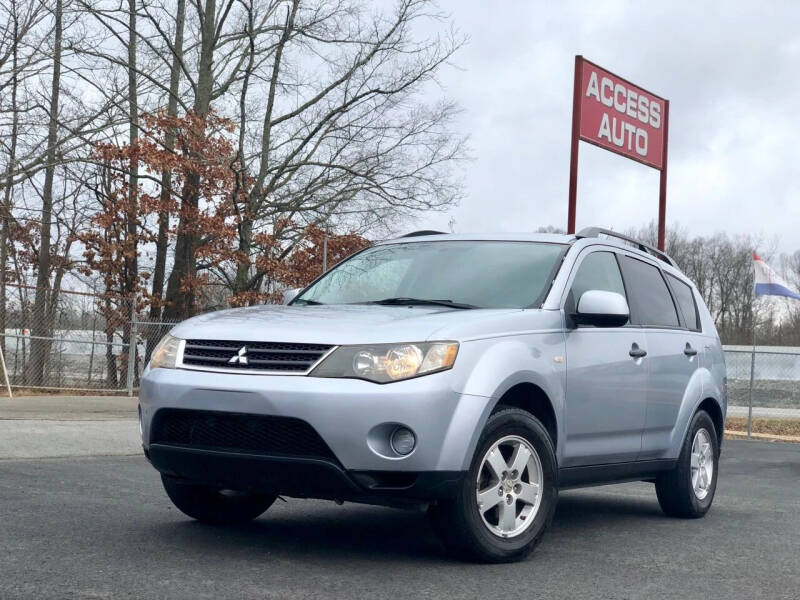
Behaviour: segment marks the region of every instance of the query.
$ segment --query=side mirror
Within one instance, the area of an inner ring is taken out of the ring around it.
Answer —
[[[303,288],[295,288],[293,289],[285,290],[283,293],[283,304],[286,305],[296,298]]]
[[[600,327],[617,327],[624,326],[630,318],[630,311],[625,297],[618,293],[600,290],[588,290],[580,297],[576,313],[571,315],[575,323],[580,324],[592,325]]]

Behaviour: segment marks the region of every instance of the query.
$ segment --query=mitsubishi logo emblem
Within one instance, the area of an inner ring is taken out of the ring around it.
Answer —
[[[243,346],[228,362],[230,364],[237,364],[246,365],[248,364],[247,351],[247,347]]]

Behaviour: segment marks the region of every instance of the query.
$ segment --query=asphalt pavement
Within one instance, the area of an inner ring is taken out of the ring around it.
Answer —
[[[138,399],[134,397],[112,396],[19,396],[12,399],[0,397],[0,460],[7,458],[50,458],[55,457],[132,455],[141,454],[141,441],[137,420]]]
[[[136,420],[128,419],[95,421],[91,420],[52,420],[26,419],[4,420],[0,419],[0,460],[4,458],[47,458],[56,457],[132,455],[141,453],[141,438]]]
[[[81,396],[59,395],[41,395],[39,396],[16,396],[12,398],[0,397],[0,420],[82,421],[94,421],[136,419],[137,413],[138,398],[125,396]]]
[[[392,598],[483,598],[487,599],[576,598],[773,598],[798,599],[800,587],[800,445],[726,440],[716,501],[706,519],[675,520],[661,515],[652,484],[638,483],[563,492],[551,531],[530,559],[520,564],[484,566],[456,562],[447,555],[431,531],[424,514],[376,507],[292,499],[277,503],[260,518],[247,526],[228,528],[203,525],[188,519],[170,505],[157,475],[141,456],[0,460],[0,598]]]

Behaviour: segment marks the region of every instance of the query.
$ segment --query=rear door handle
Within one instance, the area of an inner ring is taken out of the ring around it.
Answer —
[[[647,352],[639,347],[637,343],[633,343],[629,354],[631,357],[636,359],[645,357],[647,354]]]
[[[696,349],[695,349],[687,342],[685,347],[683,351],[686,356],[694,356],[698,353]]]

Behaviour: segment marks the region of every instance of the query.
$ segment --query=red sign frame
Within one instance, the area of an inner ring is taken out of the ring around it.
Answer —
[[[658,170],[661,174],[659,208],[659,249],[664,250],[669,109],[669,101],[577,55],[575,61],[568,225],[568,233],[575,233],[578,153],[580,139],[587,142]]]

